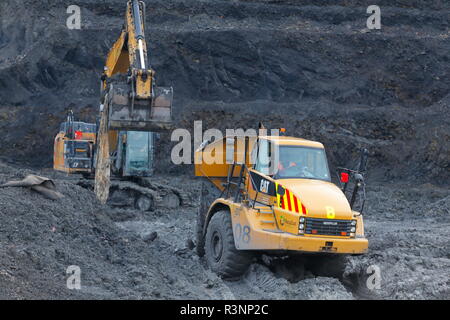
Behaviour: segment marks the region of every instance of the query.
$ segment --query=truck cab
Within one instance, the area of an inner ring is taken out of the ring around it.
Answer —
[[[345,195],[340,188],[331,182],[331,176],[324,146],[318,142],[292,137],[277,136],[279,137],[260,137],[254,146],[252,152],[253,165],[250,170],[249,193],[249,198],[255,197],[258,203],[271,206],[278,219],[280,230],[306,237],[335,237],[341,239],[363,238],[362,218],[359,213],[353,211]],[[268,193],[254,182],[261,180],[269,181],[265,185],[274,184],[271,203],[270,197],[258,196]],[[330,251],[340,251],[337,247],[330,247]]]

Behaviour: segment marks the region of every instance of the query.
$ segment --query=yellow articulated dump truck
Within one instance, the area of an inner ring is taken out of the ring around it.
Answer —
[[[362,173],[367,159],[367,152],[362,158],[359,170],[341,169],[341,188],[332,183],[324,147],[321,143],[288,136],[268,136],[238,137],[234,136],[209,143],[205,141],[195,153],[195,174],[208,180],[220,195],[211,197],[213,193],[203,186],[202,197],[210,199],[203,200],[198,213],[197,224],[197,251],[200,256],[205,255],[209,267],[223,278],[236,278],[245,273],[256,254],[266,254],[283,255],[295,253],[312,253],[328,255],[364,254],[368,248],[368,241],[364,235],[364,225],[361,213],[353,210],[358,189],[364,186]],[[349,181],[354,190],[349,202],[345,194]]]

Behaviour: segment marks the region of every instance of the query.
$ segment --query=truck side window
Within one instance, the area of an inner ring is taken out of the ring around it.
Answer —
[[[272,165],[270,154],[271,154],[270,145],[269,141],[265,140],[259,140],[258,148],[257,153],[257,157],[255,166],[255,170],[262,173],[262,174],[269,175],[273,174],[273,168],[271,168],[271,163]]]

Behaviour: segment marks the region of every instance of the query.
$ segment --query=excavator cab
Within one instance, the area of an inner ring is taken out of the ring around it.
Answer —
[[[155,138],[156,134],[152,132],[130,131],[120,131],[118,138],[118,147],[114,161],[114,169],[121,172],[123,177],[149,177],[153,175],[154,169]]]

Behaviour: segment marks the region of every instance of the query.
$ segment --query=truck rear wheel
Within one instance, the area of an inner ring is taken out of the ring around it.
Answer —
[[[237,250],[235,246],[232,226],[230,214],[228,211],[219,211],[213,215],[208,225],[205,241],[206,260],[210,268],[219,275],[222,279],[234,279],[238,278],[246,272],[252,260],[252,256],[250,252],[241,250]]]

